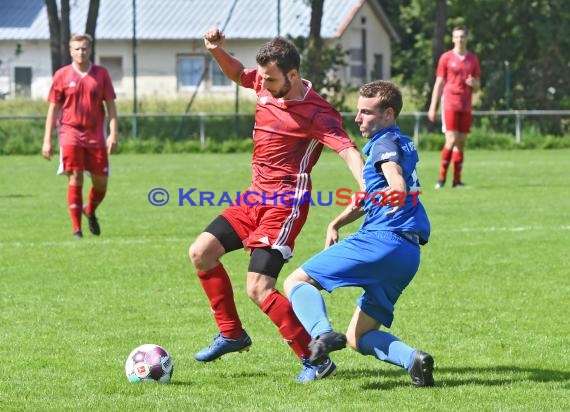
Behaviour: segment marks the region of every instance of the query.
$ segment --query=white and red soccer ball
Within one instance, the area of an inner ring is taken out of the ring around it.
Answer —
[[[154,381],[165,384],[169,382],[172,376],[173,370],[173,363],[172,359],[166,350],[161,346],[154,344],[143,344],[132,351],[127,358],[125,364],[125,371],[127,378],[130,382],[150,382]]]

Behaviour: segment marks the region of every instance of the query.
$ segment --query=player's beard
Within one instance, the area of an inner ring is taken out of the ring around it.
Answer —
[[[274,93],[271,95],[275,98],[282,98],[287,95],[290,91],[292,87],[290,80],[286,76],[285,79],[285,83],[281,89]]]

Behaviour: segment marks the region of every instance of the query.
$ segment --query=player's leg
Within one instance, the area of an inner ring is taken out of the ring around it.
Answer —
[[[379,329],[380,325],[390,327],[392,323],[394,307],[400,295],[414,277],[419,265],[420,257],[419,246],[412,243],[396,235],[378,235],[380,241],[376,244],[378,251],[383,255],[376,263],[377,269],[372,272],[377,274],[377,281],[363,286],[364,294],[358,299],[357,306],[347,331],[347,339],[350,346],[361,354],[373,356],[382,361],[396,365],[406,369],[412,378],[412,383],[416,386],[433,386],[433,358],[428,354],[414,349],[393,335]]]
[[[310,353],[309,361],[313,364],[319,364],[327,357],[330,352],[342,349],[346,347],[346,335],[334,331],[328,318],[324,300],[319,290],[322,288],[320,284],[307,275],[303,268],[298,268],[285,280],[284,287],[291,303],[294,311],[300,321],[311,337],[311,341],[309,345]]]
[[[268,248],[255,248],[252,253],[248,270],[247,282],[248,297],[265,313],[278,329],[282,337],[298,357],[303,365],[301,373],[296,380],[300,382],[306,382],[330,376],[335,372],[336,366],[329,358],[324,359],[316,366],[311,365],[308,360],[310,355],[309,346],[311,338],[296,316],[288,299],[275,289],[277,278],[285,262],[286,262],[280,250]]]
[[[461,176],[464,159],[464,154],[465,146],[468,134],[469,133],[472,121],[472,117],[471,112],[461,112],[458,122],[458,132],[451,160],[454,168],[454,172],[453,187],[458,188],[464,187]]]
[[[89,148],[85,149],[85,169],[90,172],[92,185],[88,194],[88,201],[83,211],[88,221],[89,227],[91,233],[98,236],[101,232],[99,223],[95,213],[96,210],[103,200],[106,194],[108,181],[108,176],[109,166],[108,155],[105,147],[99,147],[95,148]]]
[[[190,247],[189,252],[190,259],[197,271],[197,275],[209,301],[219,332],[212,345],[198,352],[195,356],[197,360],[206,362],[214,360],[227,353],[246,350],[251,346],[251,340],[243,328],[235,305],[233,289],[230,279],[223,265],[219,259],[224,254],[243,247],[241,240],[229,222],[223,216],[218,216],[193,243]]]
[[[68,180],[67,194],[68,208],[72,224],[73,232],[73,237],[80,238],[83,236],[81,228],[81,224],[83,201],[83,197],[82,193],[84,177],[83,173],[84,167],[84,160],[82,148],[70,145],[60,147],[61,152],[60,159],[60,170],[67,176]]]
[[[443,188],[445,184],[448,169],[452,159],[453,149],[456,143],[457,133],[456,120],[456,111],[446,110],[442,114],[445,132],[445,142],[441,151],[440,170],[438,181],[436,185],[436,189]]]
[[[379,330],[380,324],[377,320],[368,315],[357,306],[347,331],[347,340],[350,347],[362,354],[373,356],[382,361],[396,365],[406,369],[411,377],[413,385],[419,387],[434,385],[433,374],[433,358],[430,354],[414,349],[398,339],[397,337],[385,331]]]

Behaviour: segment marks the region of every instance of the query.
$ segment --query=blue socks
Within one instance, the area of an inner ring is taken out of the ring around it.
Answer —
[[[293,287],[290,293],[289,299],[292,305],[294,312],[304,328],[308,331],[312,338],[314,338],[322,334],[333,330],[327,316],[324,300],[319,290],[307,282],[303,282]]]
[[[382,361],[386,362],[409,369],[412,362],[415,350],[399,340],[398,338],[386,332],[378,330],[372,330],[362,335],[358,343],[359,352],[364,355],[371,355]]]

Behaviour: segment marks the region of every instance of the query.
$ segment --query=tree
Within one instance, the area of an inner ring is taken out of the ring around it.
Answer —
[[[451,28],[462,23],[470,30],[468,48],[477,54],[482,64],[482,90],[477,108],[482,110],[505,109],[570,109],[570,12],[570,1],[563,0],[436,0],[378,0],[403,40],[394,46],[392,74],[403,84],[413,89],[419,101],[427,101],[433,82],[433,66],[438,50],[443,28],[443,49],[451,46]],[[445,19],[442,10],[445,6],[447,10]]]
[[[340,79],[334,75],[337,70],[346,65],[344,58],[346,54],[338,44],[330,45],[326,45],[321,36],[321,26],[324,3],[325,0],[305,0],[306,4],[311,7],[311,16],[309,34],[307,38],[301,36],[292,40],[301,53],[301,73],[311,80],[314,89],[340,110],[344,110],[345,90]]]
[[[70,17],[71,9],[69,0],[60,0],[61,6],[61,18],[58,9],[56,0],[45,0],[50,34],[50,45],[52,68],[52,74],[61,67],[70,63],[71,59],[69,52],[69,40],[71,36],[70,23]],[[93,37],[93,52],[91,58],[94,62],[95,54],[95,32],[99,9],[100,0],[90,0],[85,32],[89,34]]]

